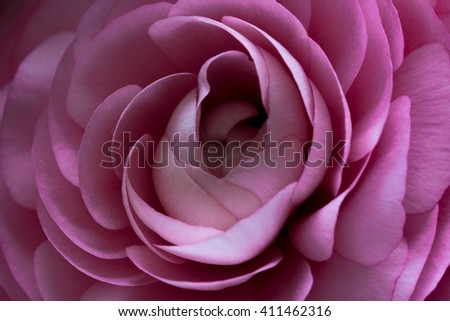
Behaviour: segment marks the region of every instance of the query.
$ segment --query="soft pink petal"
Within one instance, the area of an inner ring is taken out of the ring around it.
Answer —
[[[448,53],[439,43],[425,46],[413,52],[405,58],[405,62],[395,75],[395,83],[394,98],[404,94],[411,98],[411,138],[408,165],[407,187],[404,204],[407,213],[424,212],[434,207],[450,183],[450,168],[449,164],[450,152],[450,133],[447,120],[450,116],[449,102],[450,98],[450,66]]]
[[[229,228],[237,222],[237,218],[216,200],[193,181],[186,172],[184,168],[177,164],[175,156],[172,150],[165,151],[158,149],[155,156],[158,162],[161,162],[160,153],[169,153],[163,157],[168,158],[168,166],[153,168],[153,180],[158,197],[167,215],[184,222],[188,224],[204,226],[220,230],[225,230]],[[160,147],[162,142],[168,146],[170,140],[163,138],[160,142]],[[191,104],[195,104],[195,96],[190,95]]]
[[[356,262],[367,265],[371,265],[384,261],[398,245],[403,237],[403,227],[405,220],[405,213],[402,203],[406,187],[407,161],[410,133],[410,100],[406,97],[401,97],[391,104],[389,115],[379,142],[372,155],[363,175],[355,188],[342,205],[336,229],[336,251],[343,256]]]
[[[157,256],[145,246],[135,246],[127,249],[127,253],[130,258],[140,269],[159,280],[165,283],[182,288],[195,290],[214,291],[219,290],[244,283],[257,274],[274,267],[281,261],[282,257],[278,251],[269,251],[264,253],[252,260],[235,266],[231,269],[225,266],[213,266],[189,261],[182,264],[173,264],[166,261]]]
[[[112,133],[123,111],[131,100],[138,94],[141,88],[134,85],[130,85],[118,90],[109,96],[96,110],[92,116],[86,128],[81,145],[78,159],[80,188],[83,199],[89,212],[97,223],[107,229],[118,230],[130,226],[122,203],[121,196],[121,181],[117,176],[113,168],[108,168],[102,165],[102,161],[108,161],[104,154],[103,146],[113,139]]]
[[[311,291],[307,299],[312,301],[319,300],[349,300],[356,301],[363,300],[367,301],[382,300],[391,300],[396,281],[403,269],[408,253],[406,242],[402,244],[384,261],[372,266],[365,266],[344,258],[335,253],[329,261],[312,264],[312,270],[314,279],[314,283]]]
[[[409,300],[419,278],[431,249],[435,236],[439,210],[437,206],[434,209],[428,212],[414,215],[408,215],[404,229],[405,238],[408,244],[408,258],[406,262],[405,267],[397,282],[394,293],[393,300]]]
[[[353,126],[353,133],[349,160],[352,161],[358,160],[372,151],[379,140],[385,122],[389,111],[389,104],[391,100],[393,82],[391,58],[389,45],[375,1],[367,1],[361,0],[360,4],[367,25],[368,43],[362,66],[352,86],[347,94]]]
[[[311,20],[308,32],[311,38],[315,40],[324,51],[334,67],[339,79],[344,92],[348,90],[352,84],[360,69],[364,60],[367,46],[369,42],[365,22],[365,18],[357,0],[349,0],[343,1],[337,6],[327,0],[311,0],[312,8]]]
[[[170,253],[195,261],[209,264],[228,265],[239,264],[255,257],[270,245],[277,236],[284,225],[287,218],[293,209],[293,204],[289,201],[295,184],[293,183],[284,188],[267,203],[253,214],[234,225],[224,233],[210,238],[197,244],[181,246],[161,246],[160,248]]]
[[[142,90],[129,104],[120,117],[114,130],[113,140],[122,143],[122,148],[116,151],[121,155],[122,161],[126,160],[128,150],[132,147],[134,141],[140,139],[143,135],[148,134],[157,142],[160,140],[166,130],[169,120],[177,106],[190,90],[194,89],[197,82],[195,75],[186,73],[180,73],[164,77],[152,83]],[[116,171],[121,178],[124,169],[121,165]],[[125,155],[122,154],[125,150]],[[128,135],[127,139],[124,138]]]
[[[172,68],[164,57],[148,37],[147,30],[152,23],[165,17],[171,5],[166,2],[141,7],[123,15],[112,22],[99,33],[86,49],[82,57],[76,62],[76,66],[73,72],[67,99],[67,111],[77,124],[84,127],[95,109],[107,96],[119,88],[132,83],[143,87],[149,83],[171,72]],[[150,63],[155,61],[159,63]]]
[[[302,204],[315,190],[322,181],[327,171],[327,164],[329,158],[324,147],[326,144],[326,132],[331,132],[331,123],[330,116],[322,96],[314,85],[312,85],[314,108],[313,132],[311,142],[314,142],[309,150],[308,157],[305,162],[306,165],[302,173],[292,196],[292,202],[297,205]]]
[[[177,245],[185,245],[200,242],[215,235],[223,233],[222,231],[202,226],[190,225],[159,212],[157,209],[160,205],[156,195],[155,189],[153,183],[153,178],[152,169],[147,167],[143,168],[138,166],[139,162],[138,148],[133,148],[129,154],[128,165],[125,167],[123,181],[123,191],[124,195],[131,204],[134,211],[137,216],[135,219],[140,220],[147,228],[156,233],[167,241]],[[152,243],[160,244],[162,243],[153,237]],[[139,142],[145,142],[146,137],[143,137]],[[132,211],[128,211],[130,216]]]
[[[431,251],[426,262],[421,275],[416,285],[416,288],[411,297],[412,300],[424,300],[439,283],[446,270],[450,265],[450,189],[447,190],[439,203],[439,211],[436,234]]]
[[[128,258],[114,259],[105,259],[92,255],[75,245],[61,230],[55,223],[42,203],[38,201],[37,210],[40,222],[49,241],[64,258],[72,265],[85,274],[97,280],[117,285],[126,286],[144,285],[154,282],[154,279],[138,270]]]
[[[92,284],[94,280],[77,270],[64,259],[47,240],[37,248],[34,257],[34,266],[37,283],[41,294],[44,300],[79,300],[81,296]]]
[[[113,231],[105,229],[96,223],[84,205],[79,189],[70,184],[59,172],[51,149],[47,126],[47,117],[43,116],[38,123],[36,128],[32,153],[34,166],[36,173],[36,182],[40,198],[54,221],[62,231],[66,237],[86,251],[99,257],[106,258],[123,258],[125,255],[125,248],[138,242],[137,239],[130,229],[126,229],[119,231]]]
[[[390,52],[393,69],[394,71],[398,69],[401,65],[403,61],[404,55],[404,39],[401,22],[396,9],[391,0],[377,0],[377,4],[378,6],[382,24],[387,36],[390,48]]]
[[[300,253],[306,257],[315,261],[323,261],[327,260],[332,256],[335,240],[335,232],[338,216],[343,202],[348,195],[355,187],[367,165],[369,157],[367,157],[353,164],[343,172],[345,177],[351,177],[351,183],[343,192],[319,209],[312,212],[311,214],[309,208],[304,209],[300,208],[290,223],[289,228],[289,235],[293,244]],[[314,193],[311,197],[316,197]]]
[[[261,273],[255,278],[256,288],[256,295],[255,300],[276,301],[300,301],[305,299],[309,292],[313,283],[313,279],[310,267],[306,259],[294,249],[291,245],[281,243],[283,250],[283,260],[275,267],[266,272]]]
[[[250,281],[241,285],[217,291],[197,291],[182,289],[159,282],[146,286],[132,287],[123,287],[97,282],[85,292],[81,299],[91,301],[99,300],[120,301],[224,301],[229,301],[252,300],[253,296],[254,288]]]
[[[34,126],[42,111],[47,107],[50,90],[57,65],[63,53],[73,38],[73,33],[64,33],[53,37],[44,42],[23,61],[10,87],[4,113],[2,131],[2,165],[5,182],[9,188],[15,201],[28,208],[33,208],[35,204],[36,190],[30,153],[33,137]]]
[[[413,0],[406,2],[402,0],[392,0],[398,12],[402,25],[403,32],[405,37],[405,55],[425,45],[435,43],[440,43],[448,50],[450,50],[450,37],[448,32],[445,27],[439,19],[430,4],[428,0]]]

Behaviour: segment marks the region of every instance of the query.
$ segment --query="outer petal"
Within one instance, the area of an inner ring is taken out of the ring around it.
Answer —
[[[436,234],[432,248],[416,286],[415,290],[411,297],[412,300],[422,300],[426,298],[434,288],[438,285],[440,280],[450,265],[450,189],[447,190],[439,203],[439,213]]]
[[[270,250],[254,259],[246,262],[240,265],[236,265],[231,269],[228,267],[207,265],[195,262],[187,262],[180,264],[167,263],[144,246],[135,246],[127,249],[127,253],[131,260],[142,270],[163,282],[178,287],[188,289],[214,291],[237,285],[246,282],[255,275],[261,272],[272,268],[278,264],[282,259],[281,252]]]
[[[314,278],[314,284],[310,293],[307,299],[310,300],[378,300],[391,300],[396,281],[403,269],[407,256],[407,248],[406,243],[401,243],[399,247],[384,261],[372,266],[365,266],[346,259],[336,254],[328,261],[311,265]]]
[[[36,190],[30,153],[33,137],[34,126],[43,109],[47,107],[50,90],[57,64],[73,37],[73,33],[63,33],[49,39],[42,44],[23,61],[14,80],[11,85],[5,107],[2,132],[2,152],[1,150],[3,172],[5,181],[11,192],[14,199],[23,206],[33,208],[35,204]]]
[[[403,237],[403,227],[405,220],[405,214],[402,203],[406,187],[407,160],[410,131],[409,109],[410,103],[408,97],[402,97],[391,104],[390,113],[378,145],[372,154],[368,165],[357,186],[343,204],[336,229],[336,251],[343,256],[361,264],[372,265],[385,260],[398,245]]]
[[[415,215],[408,215],[405,226],[405,236],[408,243],[408,258],[404,269],[397,282],[393,298],[395,300],[409,300],[415,288],[428,256],[431,250],[433,242],[435,237],[439,210],[437,206],[434,209],[426,213],[422,213]]]
[[[91,301],[95,300],[130,301],[210,301],[218,301],[225,300],[229,301],[244,300],[252,300],[254,289],[252,282],[247,282],[242,285],[229,288],[217,291],[195,291],[182,289],[165,284],[160,281],[148,286],[132,287],[123,287],[97,282],[85,292],[81,299]]]
[[[450,98],[450,62],[448,52],[440,44],[426,45],[407,56],[404,63],[395,76],[394,98],[405,94],[411,98],[411,139],[408,160],[408,166],[407,187],[404,204],[407,213],[424,212],[434,207],[450,183],[450,144],[450,133],[447,120],[450,116],[449,102]]]
[[[38,286],[44,300],[78,300],[81,296],[94,281],[86,275],[77,270],[64,259],[53,247],[48,241],[44,241],[36,250],[34,260],[35,272]]]

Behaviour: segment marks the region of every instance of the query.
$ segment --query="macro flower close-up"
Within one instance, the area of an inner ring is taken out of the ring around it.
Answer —
[[[13,0],[0,3],[0,300],[234,300],[330,300],[450,300],[450,0],[98,0]]]

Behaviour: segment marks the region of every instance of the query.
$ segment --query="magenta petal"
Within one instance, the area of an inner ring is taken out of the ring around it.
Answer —
[[[1,177],[0,178],[0,225],[1,255],[6,259],[7,267],[13,278],[10,282],[18,284],[22,291],[16,290],[20,296],[23,291],[28,298],[32,300],[38,300],[42,299],[37,286],[33,268],[33,261],[34,251],[45,238],[35,212],[20,206],[12,200],[8,191]]]
[[[119,17],[113,21],[101,31],[89,45],[80,59],[76,61],[76,65],[72,75],[67,101],[67,111],[77,124],[84,128],[95,109],[109,94],[122,87],[131,84],[136,84],[142,87],[170,73],[173,69],[163,55],[148,37],[147,31],[152,23],[164,18],[172,4],[162,2],[157,4],[143,6]],[[156,64],[148,62],[159,62]]]
[[[429,296],[427,296],[426,300],[441,301],[450,301],[450,268],[447,268],[447,270],[437,286]]]
[[[361,265],[336,254],[328,261],[316,264],[312,264],[314,283],[307,300],[357,300],[391,300],[396,281],[403,269],[408,252],[406,242],[402,242],[397,249],[392,252],[388,258],[384,261],[372,266]]]
[[[125,248],[136,243],[138,241],[130,229],[126,229],[119,231],[113,231],[105,229],[96,223],[84,205],[79,189],[70,184],[61,174],[58,169],[51,149],[47,125],[47,117],[43,115],[37,125],[35,133],[32,154],[34,166],[36,174],[36,182],[40,198],[54,221],[62,231],[66,237],[86,251],[96,256],[104,258],[123,258],[125,255]]]
[[[307,260],[290,245],[281,243],[283,247],[283,259],[276,267],[258,275],[255,279],[256,287],[256,296],[255,300],[276,301],[298,301],[305,300],[313,284],[313,278],[309,264]]]
[[[215,301],[230,301],[253,300],[253,284],[247,282],[241,285],[217,291],[197,291],[178,288],[161,282],[157,282],[147,286],[123,287],[97,282],[85,292],[81,299],[91,301],[99,300],[126,301]]]
[[[92,278],[105,282],[118,285],[125,286],[145,285],[154,282],[154,279],[138,270],[128,258],[116,259],[103,259],[88,253],[73,243],[61,230],[52,219],[42,203],[38,202],[37,210],[40,222],[48,239],[60,254],[71,264],[79,270]]]
[[[79,300],[82,295],[94,281],[94,280],[77,270],[64,259],[54,248],[48,241],[44,241],[36,250],[34,260],[34,267],[38,286],[44,300]]]
[[[330,116],[322,96],[314,85],[312,87],[314,106],[313,132],[311,141],[316,145],[309,149],[308,157],[305,163],[306,165],[302,173],[292,196],[292,202],[297,205],[302,204],[316,189],[318,185],[322,182],[327,170],[326,164],[328,160],[326,150],[322,147],[326,145],[326,132],[332,132]]]
[[[312,10],[312,5],[311,0],[278,0],[277,2],[281,4],[289,10],[302,24],[306,30],[308,30],[311,18]]]
[[[377,4],[379,9],[382,24],[387,36],[390,48],[391,59],[394,71],[398,69],[401,65],[403,61],[404,53],[404,39],[401,22],[399,18],[398,13],[396,9],[391,0],[377,0]]]
[[[197,262],[188,262],[181,264],[173,264],[163,260],[157,256],[145,246],[136,246],[127,248],[127,253],[130,258],[140,269],[163,282],[178,287],[188,289],[214,291],[237,285],[246,282],[255,275],[261,272],[272,268],[278,264],[282,258],[281,254],[277,251],[269,251],[252,260],[239,265],[234,265],[232,270],[228,268],[230,267],[205,265]]]
[[[15,78],[11,84],[4,110],[2,133],[2,148],[1,152],[3,173],[5,181],[15,201],[28,208],[34,208],[35,204],[36,190],[30,152],[33,139],[33,132],[34,126],[41,113],[47,106],[51,87],[57,64],[73,37],[73,33],[62,33],[47,40],[31,53],[21,64]]]
[[[364,59],[368,42],[367,29],[364,20],[364,16],[361,10],[360,6],[356,0],[348,0],[344,1],[338,6],[326,0],[315,0],[311,1],[312,7],[312,13],[310,25],[308,32],[311,38],[317,42],[329,58],[338,76],[344,92],[348,90],[355,79],[360,69]]]
[[[4,257],[2,252],[0,252],[0,292],[5,292],[0,295],[0,301],[12,300],[25,301],[30,299],[15,279],[11,272],[9,267]]]
[[[109,159],[105,157],[104,150],[104,146],[113,140],[112,133],[121,114],[128,104],[142,88],[134,85],[130,85],[119,90],[110,95],[96,110],[92,116],[86,128],[80,148],[78,164],[79,166],[79,172],[80,188],[83,199],[89,212],[97,223],[108,229],[119,230],[130,225],[121,201],[121,181],[117,176],[113,168],[107,168],[102,162]],[[118,164],[119,167],[125,164]]]
[[[58,166],[63,176],[75,186],[79,186],[78,167],[78,155],[84,130],[74,122],[69,116],[65,107],[67,97],[67,93],[71,75],[74,67],[73,51],[70,47],[64,55],[58,67],[53,85],[48,114],[49,122],[49,131],[52,148]]]
[[[359,1],[366,21],[368,37],[368,44],[363,63],[354,83],[347,93],[353,127],[353,133],[351,145],[351,150],[349,158],[350,162],[358,160],[372,151],[379,140],[387,116],[389,112],[389,104],[391,100],[393,82],[391,58],[389,44],[386,37],[375,1]]]
[[[450,132],[447,121],[450,117],[449,103],[450,99],[450,65],[448,52],[440,44],[432,44],[418,49],[406,57],[404,63],[395,76],[394,98],[406,94],[411,100],[411,139],[408,160],[408,167],[407,186],[404,204],[407,213],[420,213],[433,208],[449,185],[450,179],[450,169],[449,165],[450,153]]]
[[[195,87],[197,80],[195,75],[186,73],[177,73],[157,80],[146,87],[135,97],[125,109],[117,123],[113,136],[114,141],[120,142],[124,145],[117,151],[121,156],[123,162],[128,158],[126,154],[134,141],[140,139],[143,135],[148,134],[157,142],[160,140],[166,130],[169,121],[174,111],[182,99]],[[121,178],[124,170],[121,166],[115,170]]]
[[[315,261],[324,261],[329,259],[332,255],[335,242],[335,230],[338,217],[342,204],[350,192],[354,189],[367,165],[369,157],[365,158],[351,165],[344,174],[350,173],[347,175],[353,177],[351,184],[340,194],[327,204],[313,213],[307,214],[307,217],[294,217],[290,223],[289,228],[289,235],[293,244],[300,253],[306,257]]]
[[[411,297],[412,300],[424,300],[438,284],[447,269],[450,265],[450,189],[447,190],[439,203],[439,211],[436,234],[431,251],[426,262],[421,275],[416,285],[416,288]]]
[[[293,204],[289,201],[295,184],[293,183],[284,188],[267,203],[253,214],[235,224],[224,233],[210,238],[197,244],[181,246],[160,246],[160,248],[168,252],[184,258],[199,262],[210,264],[229,265],[239,264],[255,257],[271,244],[282,228],[287,218],[293,209]]]
[[[397,247],[403,236],[403,227],[405,220],[405,214],[402,203],[406,187],[407,160],[410,131],[410,122],[409,118],[410,102],[407,97],[401,97],[392,103],[387,121],[378,145],[372,154],[368,165],[356,188],[351,193],[343,204],[336,228],[336,251],[343,256],[361,264],[372,265],[382,261]]]
[[[425,45],[435,43],[441,43],[448,50],[450,50],[450,38],[448,32],[432,8],[428,0],[411,0],[407,2],[400,0],[392,0],[398,12],[400,18],[405,39],[405,54],[407,55],[411,52]]]
[[[435,236],[439,210],[437,205],[434,209],[428,212],[414,215],[408,215],[406,221],[404,232],[408,246],[408,258],[403,271],[397,282],[393,297],[393,300],[409,300],[415,288],[428,256],[431,250]]]

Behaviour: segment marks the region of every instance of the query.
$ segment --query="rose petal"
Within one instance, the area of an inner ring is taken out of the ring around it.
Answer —
[[[34,257],[34,266],[37,283],[41,294],[44,300],[79,300],[80,297],[94,281],[94,280],[77,270],[64,259],[53,247],[48,241],[45,241],[37,248]]]
[[[403,227],[405,220],[405,214],[402,203],[406,187],[407,161],[410,133],[410,100],[406,97],[401,97],[391,104],[389,115],[379,142],[371,156],[369,163],[356,187],[343,203],[336,229],[336,241],[335,250],[341,255],[356,262],[367,265],[371,265],[384,261],[398,245],[403,237]]]
[[[280,0],[276,1],[278,2],[288,9],[302,24],[306,30],[308,30],[311,18],[312,6],[311,0],[294,0],[296,1],[288,0]]]
[[[283,260],[274,268],[266,272],[258,274],[255,279],[256,283],[256,296],[255,300],[274,301],[294,301],[305,300],[313,284],[313,279],[310,267],[306,259],[302,256],[289,244],[282,244],[283,252]]]
[[[11,192],[13,199],[21,205],[28,208],[33,208],[35,204],[36,190],[30,154],[34,126],[42,111],[47,105],[50,90],[57,64],[73,37],[73,33],[62,33],[47,40],[31,53],[21,64],[15,78],[11,84],[4,110],[2,133],[2,165],[5,182]]]
[[[36,284],[36,280],[33,270],[33,259],[34,251],[45,238],[40,227],[35,212],[20,206],[11,199],[9,192],[0,176],[0,205],[1,209],[0,214],[1,255],[6,261],[7,267],[14,279],[8,282],[17,283],[21,290],[16,288],[15,292],[22,298],[24,294],[28,299],[35,300],[42,299]]]
[[[449,301],[450,299],[450,269],[448,268],[446,272],[435,289],[433,291],[426,299],[426,300],[439,301]]]
[[[60,63],[56,72],[50,99],[48,115],[49,127],[49,131],[52,148],[58,166],[63,176],[73,185],[79,187],[78,166],[78,155],[83,135],[83,129],[74,122],[69,116],[65,108],[67,93],[71,75],[74,67],[73,51],[71,46],[65,53]]]
[[[393,300],[409,300],[415,288],[417,282],[423,269],[428,256],[431,250],[435,236],[439,210],[437,206],[434,209],[426,213],[422,213],[414,215],[408,215],[404,229],[405,236],[408,243],[408,258],[406,262],[405,267],[397,282],[394,293]]]
[[[372,266],[365,266],[346,259],[335,253],[329,261],[313,264],[311,265],[314,279],[314,283],[310,293],[307,299],[312,301],[319,300],[350,300],[355,301],[362,300],[366,301],[381,300],[391,300],[396,281],[403,269],[408,253],[406,242],[402,242],[399,246],[385,261]]]
[[[120,89],[109,96],[96,110],[92,116],[86,128],[80,148],[78,165],[81,194],[89,212],[97,223],[107,229],[118,230],[130,226],[122,203],[121,196],[121,182],[112,168],[104,167],[103,162],[105,160],[104,147],[112,138],[111,132],[113,131],[117,122],[123,111],[131,100],[138,94],[141,88],[135,85],[131,85]]]
[[[51,216],[62,232],[67,237],[78,246],[84,250],[96,256],[104,258],[123,258],[125,255],[125,248],[138,242],[137,238],[131,233],[131,229],[126,229],[119,231],[113,231],[105,229],[96,223],[86,208],[83,202],[80,191],[72,185],[63,177],[59,171],[52,153],[47,126],[47,118],[45,114],[40,119],[36,127],[32,152],[33,161],[36,174],[36,182],[40,198]]]
[[[113,140],[123,144],[119,151],[122,161],[126,160],[128,150],[132,147],[133,143],[144,135],[149,134],[157,142],[161,139],[172,116],[174,111],[180,102],[195,86],[197,82],[195,75],[186,73],[177,73],[160,79],[147,86],[135,97],[123,112],[114,130]],[[119,166],[116,171],[121,178],[123,173],[123,167]]]
[[[255,275],[261,272],[272,268],[278,264],[282,258],[281,254],[277,251],[269,251],[252,260],[239,265],[235,265],[232,269],[222,266],[209,266],[195,262],[187,262],[183,264],[176,265],[163,260],[157,256],[145,246],[135,246],[127,248],[127,253],[130,258],[140,269],[163,282],[174,286],[187,289],[213,291],[219,290],[246,282]]]
[[[128,259],[104,259],[94,256],[83,250],[73,243],[61,230],[55,223],[50,216],[44,205],[38,200],[37,209],[40,223],[49,241],[66,260],[76,268],[85,274],[95,279],[112,284],[124,286],[132,286],[149,284],[155,281],[154,279],[138,270]]]
[[[293,204],[289,202],[295,183],[293,183],[284,188],[267,203],[252,215],[240,221],[234,225],[224,233],[210,238],[197,244],[181,246],[160,246],[160,248],[168,252],[187,259],[208,264],[227,265],[239,264],[248,260],[256,256],[264,250],[268,245],[272,243],[280,231],[293,208]]]
[[[336,225],[341,206],[347,196],[355,187],[366,167],[368,163],[369,158],[368,156],[353,164],[344,171],[344,176],[349,176],[351,183],[343,192],[319,209],[311,213],[302,213],[302,210],[300,209],[297,217],[294,217],[289,226],[289,235],[292,242],[298,251],[308,258],[319,262],[327,260],[332,256],[335,240],[335,233]],[[312,197],[316,196],[313,193]]]
[[[450,169],[448,160],[450,156],[450,133],[447,120],[450,116],[450,110],[447,105],[450,100],[450,68],[448,52],[439,44],[425,46],[413,52],[405,58],[404,65],[396,72],[395,81],[394,98],[404,94],[411,98],[411,139],[408,160],[408,166],[407,187],[404,204],[407,213],[424,212],[434,207],[450,183]]]
[[[30,299],[15,279],[11,272],[5,259],[2,252],[0,252],[0,291],[4,291],[2,295],[0,295],[0,300],[4,301],[9,300],[25,301]]]
[[[143,86],[171,72],[172,68],[165,58],[148,37],[147,30],[152,23],[165,17],[171,5],[167,3],[160,3],[144,6],[123,15],[113,21],[99,33],[86,49],[82,58],[76,62],[76,66],[73,72],[67,99],[67,111],[77,124],[84,127],[95,109],[107,96],[119,88],[131,83]],[[156,60],[157,64],[148,63]]]
[[[82,300],[92,301],[96,300],[129,301],[208,301],[222,301],[251,300],[253,297],[253,286],[250,281],[241,285],[217,291],[195,291],[182,289],[165,284],[161,282],[157,282],[148,286],[130,287],[123,287],[97,282],[83,294]]]
[[[433,245],[422,272],[421,276],[416,284],[416,288],[411,297],[411,300],[424,300],[438,284],[447,269],[450,265],[450,244],[449,240],[450,230],[450,189],[447,190],[439,203],[439,211],[436,234]]]
[[[165,215],[156,210],[155,207],[159,207],[159,202],[156,197],[155,186],[152,184],[153,178],[152,170],[148,167],[144,168],[139,166],[139,157],[137,148],[133,148],[129,155],[128,166],[124,167],[123,190],[124,195],[131,204],[139,220],[148,228],[167,241],[177,245],[182,245],[196,243],[223,232],[212,228],[187,224],[181,221]],[[143,142],[150,138],[144,136],[138,141]],[[161,244],[157,239],[153,238],[152,243]]]
[[[401,22],[396,9],[391,0],[377,0],[377,4],[378,6],[382,24],[387,36],[390,48],[391,58],[394,72],[401,66],[404,56],[404,39]]]
[[[354,82],[347,94],[347,98],[349,103],[353,127],[353,132],[349,161],[356,161],[372,151],[377,143],[383,130],[383,127],[389,112],[389,104],[391,100],[393,80],[391,58],[389,44],[385,34],[376,3],[373,1],[365,1],[361,0],[360,4],[367,25],[368,43],[364,58],[364,61]]]
[[[448,50],[450,50],[450,37],[445,27],[439,19],[427,0],[413,0],[406,2],[402,0],[392,0],[398,12],[400,18],[405,39],[405,55],[407,55],[413,51],[425,45],[433,43],[440,43]]]

